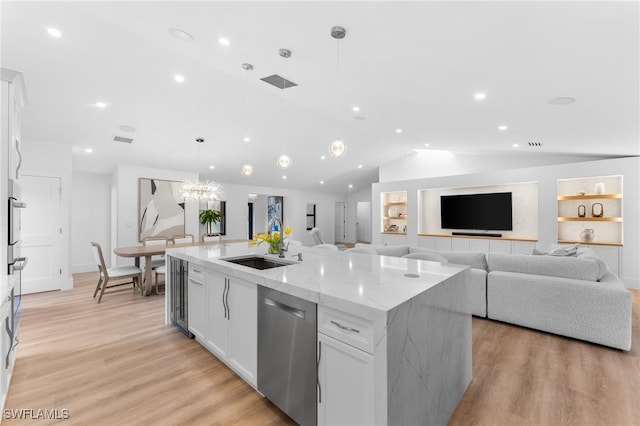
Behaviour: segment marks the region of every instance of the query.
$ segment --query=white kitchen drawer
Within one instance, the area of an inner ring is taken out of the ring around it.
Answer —
[[[374,345],[374,332],[373,323],[368,320],[323,306],[318,305],[318,331],[369,353],[373,355]]]
[[[188,274],[189,279],[193,279],[202,283],[206,282],[205,281],[205,268],[202,266],[191,263],[189,263]]]

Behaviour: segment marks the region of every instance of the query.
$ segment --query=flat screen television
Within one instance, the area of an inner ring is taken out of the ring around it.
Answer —
[[[512,230],[512,192],[502,192],[500,193],[466,194],[456,195],[444,195],[440,197],[441,205],[441,228],[446,229],[485,230]]]

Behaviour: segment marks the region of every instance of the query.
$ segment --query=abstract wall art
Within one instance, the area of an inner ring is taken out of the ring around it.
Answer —
[[[159,179],[139,178],[138,226],[139,236],[139,241],[148,236],[164,236],[170,239],[172,235],[185,234],[185,207],[184,200],[180,199],[176,194],[176,190],[180,182]]]

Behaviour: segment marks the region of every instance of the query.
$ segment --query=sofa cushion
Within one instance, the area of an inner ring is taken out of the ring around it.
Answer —
[[[361,247],[363,246],[373,248],[377,254],[385,256],[401,257],[409,253],[409,247],[405,245],[370,245],[358,243],[354,247]]]
[[[493,253],[489,253],[487,257],[489,272],[499,271],[549,276],[590,281],[598,281],[599,267],[596,259],[580,257],[538,256],[515,254]]]
[[[359,245],[355,247],[350,249],[345,250],[345,251],[349,252],[362,253],[378,255],[377,251],[373,248],[365,245]]]
[[[597,280],[600,282],[609,270],[608,266],[605,261],[598,256],[593,249],[585,247],[581,247],[578,249],[577,256],[579,258],[586,258],[595,260],[598,265],[598,276]]]
[[[456,252],[428,249],[420,247],[410,247],[409,250],[410,254],[417,253],[432,253],[437,254],[447,259],[451,263],[466,265],[470,266],[471,268],[480,269],[487,271],[486,254],[481,252]]]
[[[432,261],[443,263],[448,263],[448,260],[444,257],[436,253],[430,252],[423,252],[421,253],[412,253],[402,256],[405,258]]]

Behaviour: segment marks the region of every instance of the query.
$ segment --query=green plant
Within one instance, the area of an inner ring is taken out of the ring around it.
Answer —
[[[207,226],[207,233],[212,234],[212,228],[213,224],[219,223],[223,216],[221,212],[217,210],[207,209],[209,210],[202,210],[199,215],[200,223]]]

